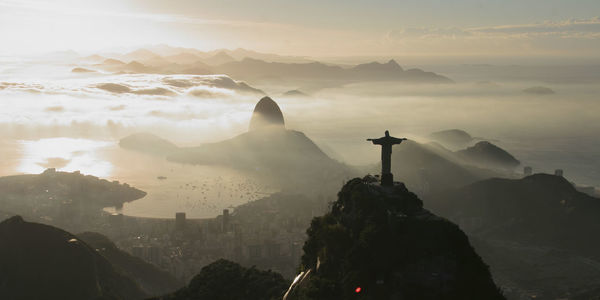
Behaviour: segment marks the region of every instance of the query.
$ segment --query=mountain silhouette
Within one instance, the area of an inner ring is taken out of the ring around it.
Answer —
[[[555,94],[556,92],[550,88],[542,86],[534,86],[536,87],[532,87],[524,89],[521,91],[527,94],[540,95],[548,95]]]
[[[224,51],[220,51],[212,56],[202,59],[202,62],[208,65],[215,66],[235,61],[235,59]]]
[[[317,62],[307,63],[289,63],[271,62],[250,58],[246,58],[240,61],[230,62],[216,67],[217,71],[236,78],[247,79],[276,78],[324,78],[331,77],[339,79],[344,78],[345,70],[338,66],[332,66]]]
[[[121,57],[122,60],[131,62],[132,61],[141,61],[153,59],[157,57],[161,57],[159,55],[149,50],[145,49],[138,49],[136,50],[128,53],[122,56]]]
[[[579,192],[563,177],[545,174],[536,174],[520,179],[488,179],[460,188],[428,196],[427,207],[442,216],[450,218],[469,234],[471,240],[479,253],[491,267],[492,273],[502,280],[497,283],[502,285],[508,299],[520,299],[526,296],[536,295],[537,299],[595,299],[600,295],[600,291],[592,288],[599,285],[600,243],[595,237],[600,230],[600,224],[597,217],[600,213],[600,200]]]
[[[513,170],[521,163],[509,153],[495,145],[487,141],[481,141],[471,147],[456,152],[458,156],[465,160],[467,162],[483,166],[508,170]]]
[[[91,73],[96,72],[96,71],[84,68],[78,67],[71,69],[72,74],[73,73]]]
[[[249,131],[277,128],[285,128],[285,125],[283,115],[279,107],[275,101],[268,97],[263,97],[256,105],[251,118],[249,127]]]
[[[310,97],[310,95],[309,95],[304,92],[300,90],[289,90],[282,94],[283,97],[290,97],[303,98]]]
[[[454,224],[423,209],[421,200],[402,185],[397,183],[392,187],[381,187],[374,177],[354,178],[346,183],[338,194],[338,200],[332,204],[330,212],[313,220],[309,229],[300,268],[302,272],[287,294],[285,300],[309,299],[504,299],[492,279],[488,269],[469,243],[467,236]]]
[[[402,67],[394,60],[393,59],[382,65],[380,62],[374,62],[363,64],[359,64],[352,69],[358,72],[386,72],[390,73],[395,72],[400,72],[404,71]]]
[[[334,65],[328,65],[320,62],[302,63],[290,63],[268,62],[250,58],[246,58],[240,61],[232,62],[217,66],[216,70],[233,77],[248,80],[275,78],[312,79],[326,79],[352,81],[401,81],[431,83],[449,83],[453,81],[445,77],[434,73],[422,71],[418,69],[404,70],[394,61],[392,60],[385,64],[381,64],[376,62],[360,65],[347,69]]]
[[[148,133],[136,133],[138,134],[133,134],[124,138],[119,141],[119,146],[126,149],[134,150],[147,153],[165,156],[174,152],[179,148],[176,145],[166,140],[152,134]]]
[[[153,300],[191,300],[200,299],[223,300],[246,299],[269,300],[276,300],[281,299],[289,282],[284,279],[280,274],[270,271],[262,271],[255,268],[245,268],[236,263],[222,259],[205,266],[190,282],[189,285],[171,294],[156,298]]]
[[[353,171],[350,168],[330,158],[310,139],[303,133],[298,131],[285,129],[283,115],[277,104],[268,97],[264,97],[256,105],[250,124],[248,132],[220,142],[204,144],[200,146],[181,148],[167,156],[168,160],[181,163],[209,165],[221,165],[260,173],[280,183],[291,184],[295,181],[296,188],[301,185],[298,183],[307,180],[313,182],[321,180],[326,181],[339,180]]]
[[[110,58],[103,61],[102,64],[107,65],[124,65],[126,64],[122,61],[116,59],[112,59]]]
[[[545,174],[536,174],[520,179],[504,179],[496,178],[480,181],[455,190],[433,195],[429,199],[430,208],[440,214],[467,226],[471,234],[482,238],[510,240],[530,244],[552,246],[571,250],[581,254],[600,257],[600,241],[589,238],[600,232],[600,224],[597,217],[600,212],[600,200],[578,191],[564,177]]]
[[[297,179],[296,186],[303,180],[337,180],[344,173],[349,171],[347,167],[330,158],[311,140],[303,133],[298,131],[273,128],[272,129],[256,130],[247,132],[230,139],[215,143],[205,144],[195,147],[181,148],[167,157],[168,160],[181,163],[208,165],[220,165],[259,173],[269,177],[276,181],[282,181],[292,185],[291,177]]]
[[[204,52],[194,49],[176,48],[162,45],[162,47],[153,47],[154,52],[146,49],[140,49],[118,57],[130,63],[126,65],[124,62],[114,59],[107,59],[99,66],[110,72],[123,73],[180,74],[213,75],[224,74],[239,79],[252,81],[282,79],[326,80],[345,83],[369,81],[397,81],[415,83],[453,83],[449,78],[432,72],[427,72],[420,69],[411,69],[405,70],[393,59],[386,63],[372,62],[349,67],[313,61],[298,57],[288,57],[271,54],[267,54],[243,49],[229,50],[217,50],[209,52]]]
[[[473,137],[468,133],[462,130],[458,129],[451,129],[449,130],[445,130],[432,133],[428,136],[433,140],[441,143],[445,146],[456,148],[461,148],[469,144],[473,141]]]
[[[66,300],[97,299],[142,299],[146,296],[133,280],[120,273],[101,255],[93,248],[70,233],[54,227],[46,225],[26,222],[19,215],[0,222],[0,293],[3,299],[62,299]]]
[[[178,64],[190,64],[195,63],[201,61],[201,57],[198,56],[191,53],[182,52],[182,53],[172,55],[164,57],[167,61]]]
[[[463,186],[480,180],[498,175],[498,174],[490,170],[470,166],[465,164],[452,152],[439,145],[433,144],[421,144],[414,141],[408,140],[393,149],[392,156],[392,172],[396,180],[404,182],[410,189],[416,191],[421,195],[452,188]]]

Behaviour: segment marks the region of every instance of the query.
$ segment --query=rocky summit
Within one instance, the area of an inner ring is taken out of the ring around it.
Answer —
[[[388,187],[381,186],[373,176],[351,179],[341,190],[329,213],[313,220],[309,229],[300,268],[302,272],[296,279],[285,296],[286,300],[301,299],[505,299],[494,283],[487,266],[471,246],[467,237],[458,226],[423,209],[423,202],[402,184],[397,182]]]
[[[263,97],[256,105],[250,122],[249,129],[250,131],[259,130],[267,128],[279,127],[284,128],[285,125],[283,115],[279,107],[275,101],[268,97]]]

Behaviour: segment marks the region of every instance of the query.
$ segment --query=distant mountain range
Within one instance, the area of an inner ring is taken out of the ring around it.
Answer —
[[[114,54],[94,55],[83,58],[82,62],[93,62],[95,68],[110,72],[119,73],[187,74],[204,75],[225,74],[234,78],[249,81],[291,79],[332,80],[349,82],[372,81],[397,81],[415,83],[452,83],[450,79],[441,75],[419,69],[403,69],[395,60],[390,60],[386,63],[373,62],[351,66],[343,66],[318,62],[298,57],[291,57],[268,54],[242,49],[205,52],[193,49],[162,46],[149,49],[141,49],[125,54]],[[89,69],[89,65],[79,67]]]
[[[435,141],[441,143],[445,146],[460,148],[467,146],[473,141],[473,137],[470,134],[463,130],[457,129],[450,129],[448,130],[444,130],[431,133],[428,137]]]
[[[456,152],[457,156],[461,158],[466,162],[474,165],[485,166],[495,169],[505,169],[508,171],[514,170],[520,163],[516,158],[506,151],[495,145],[487,141],[481,141],[470,147]]]
[[[494,177],[510,177],[514,168],[513,161],[510,160],[508,166],[504,160],[506,155],[513,157],[502,149],[487,142],[490,146],[476,147],[477,151],[470,148],[454,152],[436,143],[420,143],[409,140],[399,145],[394,147],[392,154],[392,171],[395,180],[403,182],[412,190],[422,195],[459,187],[481,180]],[[377,174],[379,169],[372,171]]]
[[[375,62],[357,65],[349,68],[317,62],[307,63],[290,63],[268,62],[251,58],[246,58],[240,61],[236,61],[223,64],[216,67],[217,71],[227,74],[236,78],[247,80],[282,78],[309,79],[331,79],[353,81],[400,81],[416,83],[451,83],[452,81],[446,77],[434,73],[416,69],[405,70],[393,60],[386,63],[381,63]]]

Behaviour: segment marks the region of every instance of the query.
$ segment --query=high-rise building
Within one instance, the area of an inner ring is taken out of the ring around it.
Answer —
[[[151,246],[147,249],[148,253],[148,260],[152,263],[156,265],[160,265],[161,260],[160,257],[160,248],[156,246]]]
[[[175,230],[178,231],[184,231],[186,226],[186,213],[184,212],[177,212],[175,216]]]
[[[224,209],[223,211],[222,224],[222,230],[223,232],[227,232],[229,231],[230,219],[229,211],[228,209]]]
[[[132,254],[137,257],[144,259],[145,259],[145,248],[141,246],[134,246],[132,249]]]

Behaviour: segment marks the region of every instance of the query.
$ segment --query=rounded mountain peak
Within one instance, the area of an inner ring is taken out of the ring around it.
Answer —
[[[269,97],[263,97],[256,105],[251,119],[249,127],[249,131],[253,131],[268,128],[285,128],[285,125],[283,115],[277,103]]]

